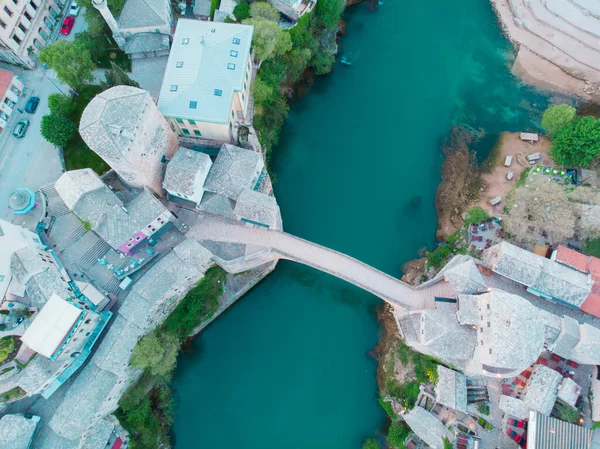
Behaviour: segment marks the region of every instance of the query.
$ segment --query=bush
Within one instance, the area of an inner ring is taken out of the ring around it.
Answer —
[[[362,449],[380,449],[380,447],[376,440],[372,438],[368,438],[364,443],[362,447]]]
[[[41,133],[45,140],[46,140],[55,146],[61,148],[66,146],[71,139],[75,136],[77,129],[75,123],[65,116],[51,113],[42,117],[41,126]]]
[[[250,6],[248,2],[243,0],[241,0],[235,7],[233,11],[233,14],[237,20],[241,22],[241,21],[246,19],[250,17]]]
[[[447,438],[444,438],[444,449],[453,449],[453,445],[451,441]]]
[[[441,245],[436,248],[433,252],[428,253],[427,260],[428,266],[436,268],[440,268],[446,261],[452,252],[451,248],[446,245]]]
[[[394,411],[393,411],[391,403],[387,401],[385,401],[383,397],[379,397],[379,404],[381,407],[387,414],[391,420],[397,420],[398,418]]]
[[[572,423],[578,423],[580,416],[580,412],[575,408],[567,404],[562,403],[558,401],[555,406],[555,413],[558,418],[564,421]]]
[[[275,7],[270,4],[266,2],[254,2],[250,7],[250,17],[260,17],[272,21],[277,22],[280,17],[280,13]]]
[[[576,112],[575,108],[566,104],[550,106],[543,114],[542,122],[542,126],[550,135],[554,135],[558,131],[569,123],[574,119]]]
[[[401,422],[393,422],[388,430],[387,441],[391,447],[396,448],[404,448],[404,442],[406,438],[410,433],[410,429],[405,423]]]
[[[481,403],[477,405],[477,409],[479,413],[486,415],[489,415],[490,411],[490,407],[489,404],[485,403]]]
[[[588,167],[600,154],[600,121],[590,116],[576,118],[558,131],[553,139],[550,154],[557,164],[565,166],[577,166]]]
[[[57,115],[68,116],[73,112],[73,102],[72,98],[64,94],[55,93],[48,96],[48,105],[50,112]]]
[[[468,211],[464,222],[467,227],[471,224],[479,224],[486,221],[490,219],[490,217],[484,209],[478,206],[477,206]]]

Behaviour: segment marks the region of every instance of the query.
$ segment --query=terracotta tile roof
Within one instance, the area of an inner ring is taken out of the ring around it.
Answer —
[[[14,73],[3,69],[0,69],[0,98],[4,97],[5,94],[9,87],[14,76]]]
[[[600,318],[600,282],[594,282],[591,292],[584,302],[580,307],[580,310]]]
[[[586,255],[579,252],[571,249],[563,245],[558,245],[557,251],[556,260],[561,263],[584,273],[589,273],[590,263],[591,256]]]
[[[591,276],[594,281],[599,281],[600,279],[600,259],[599,259],[595,257],[591,257],[590,268],[589,266],[590,274]]]

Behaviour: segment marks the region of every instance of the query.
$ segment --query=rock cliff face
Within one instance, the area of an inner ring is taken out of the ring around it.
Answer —
[[[550,87],[565,91],[565,83],[570,94],[587,97],[599,94],[600,76],[600,4],[595,0],[491,0],[505,33],[516,46],[519,51],[519,69],[525,80],[535,78]],[[551,65],[558,67],[561,71],[554,71]]]

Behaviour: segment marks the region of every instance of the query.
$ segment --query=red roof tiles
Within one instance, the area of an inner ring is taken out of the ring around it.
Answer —
[[[556,260],[561,263],[584,273],[589,273],[590,263],[591,256],[586,255],[579,252],[571,249],[563,245],[559,245],[557,249]]]
[[[3,69],[0,69],[0,99],[3,98],[10,85],[12,80],[14,76],[13,72],[8,71]]]

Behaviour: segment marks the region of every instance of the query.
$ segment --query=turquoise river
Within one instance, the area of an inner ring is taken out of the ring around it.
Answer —
[[[275,189],[286,231],[346,253],[398,277],[403,263],[416,257],[420,248],[435,246],[436,213],[433,202],[442,164],[441,143],[455,122],[487,131],[478,151],[484,157],[499,131],[535,129],[548,97],[522,85],[508,72],[514,52],[500,30],[488,0],[385,0],[375,11],[363,4],[346,11],[347,33],[340,51],[352,64],[337,63],[332,74],[318,79],[309,94],[293,104],[280,144],[274,150]],[[176,405],[174,440],[176,449],[359,449],[365,438],[381,434],[387,422],[377,402],[376,362],[368,353],[377,344],[379,328],[375,317],[380,300],[344,282],[302,266],[282,261],[274,273],[222,315],[194,341],[191,353],[181,356],[174,382]]]

